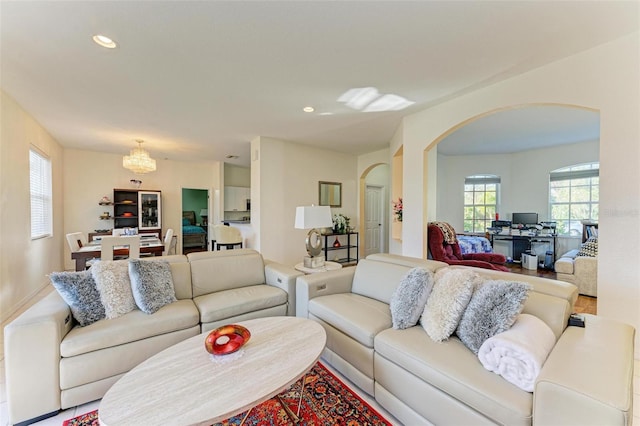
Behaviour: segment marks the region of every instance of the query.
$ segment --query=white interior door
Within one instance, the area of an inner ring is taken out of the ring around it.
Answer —
[[[383,251],[382,247],[383,225],[383,207],[384,199],[383,195],[384,191],[383,187],[371,185],[367,185],[365,191],[365,256],[375,253],[379,253]]]

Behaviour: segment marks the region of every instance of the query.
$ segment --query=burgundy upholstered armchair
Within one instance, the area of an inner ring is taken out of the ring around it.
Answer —
[[[444,262],[450,265],[460,265],[471,266],[502,271],[510,271],[507,267],[503,266],[506,261],[505,256],[495,253],[482,253],[462,254],[456,238],[455,232],[451,226],[443,222],[431,222],[428,226],[428,242],[429,250],[433,259]]]

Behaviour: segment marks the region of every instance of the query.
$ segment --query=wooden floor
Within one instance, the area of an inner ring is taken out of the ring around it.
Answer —
[[[579,295],[574,308],[576,313],[587,313],[597,315],[597,298],[589,296]],[[525,275],[537,276],[552,279],[556,279],[556,273],[551,270],[547,270],[538,268],[537,270],[530,270],[522,268],[520,264],[517,263],[505,264],[512,272]]]

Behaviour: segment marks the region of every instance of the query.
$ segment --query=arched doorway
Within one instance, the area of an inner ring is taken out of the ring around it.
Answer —
[[[389,242],[389,230],[388,225],[389,221],[390,185],[390,174],[388,164],[380,163],[376,163],[367,168],[362,174],[360,178],[360,216],[362,219],[360,222],[360,256],[365,257],[370,254],[382,252],[388,252]]]

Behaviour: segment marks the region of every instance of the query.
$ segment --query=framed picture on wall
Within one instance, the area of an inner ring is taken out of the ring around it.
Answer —
[[[338,182],[332,182],[320,181],[319,184],[319,206],[341,207],[341,190],[342,184]]]

